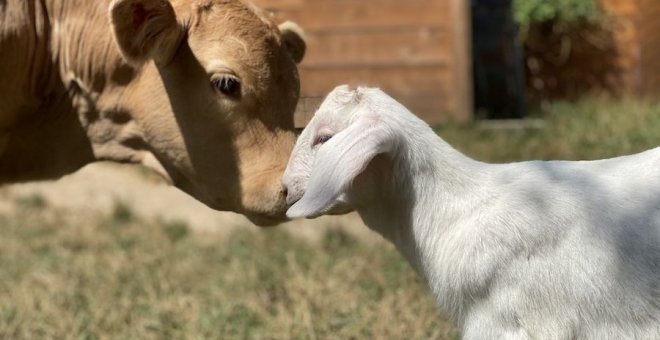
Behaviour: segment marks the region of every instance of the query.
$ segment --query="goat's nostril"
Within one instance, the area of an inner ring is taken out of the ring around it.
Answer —
[[[282,195],[285,199],[288,195],[288,188],[285,186],[283,186],[281,192]]]

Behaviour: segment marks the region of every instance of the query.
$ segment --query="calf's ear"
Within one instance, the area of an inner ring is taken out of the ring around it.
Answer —
[[[318,150],[312,169],[308,186],[302,198],[287,210],[287,218],[315,217],[323,214],[332,208],[338,198],[348,189],[355,178],[362,173],[377,155],[394,152],[399,140],[397,134],[391,129],[374,113],[361,113],[359,118],[344,130],[338,133],[327,142]]]
[[[177,21],[175,11],[168,0],[113,0],[110,6],[110,18],[116,42],[124,58],[130,63],[138,65],[152,59],[158,64],[166,64],[172,59],[183,35],[183,29]]]
[[[296,63],[300,63],[304,57],[306,50],[306,44],[303,30],[295,23],[290,21],[287,21],[279,25],[283,43],[292,58]]]

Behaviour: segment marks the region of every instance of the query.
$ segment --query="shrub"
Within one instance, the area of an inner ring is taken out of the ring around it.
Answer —
[[[524,29],[535,23],[541,23],[550,21],[564,23],[584,22],[585,21],[593,23],[597,22],[603,17],[598,5],[597,0],[513,0],[513,7],[514,17],[517,23]]]

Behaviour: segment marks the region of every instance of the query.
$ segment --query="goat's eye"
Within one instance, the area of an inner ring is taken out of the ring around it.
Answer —
[[[328,135],[318,135],[314,141],[314,146],[322,144],[326,142],[332,138],[332,136]]]
[[[227,96],[235,97],[239,95],[240,91],[240,80],[236,77],[232,75],[225,75],[221,77],[211,81],[212,85],[215,90]]]

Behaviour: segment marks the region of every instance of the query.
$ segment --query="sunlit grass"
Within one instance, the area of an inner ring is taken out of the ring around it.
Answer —
[[[478,129],[473,126],[462,127],[450,126],[439,127],[438,133],[450,143],[470,156],[484,161],[501,162],[536,159],[544,159],[586,160],[605,158],[634,153],[660,145],[660,104],[656,102],[627,99],[618,100],[604,97],[585,99],[575,103],[554,103],[548,108],[548,112],[538,116],[545,120],[545,128],[540,130],[532,129],[518,129],[500,130]]]

